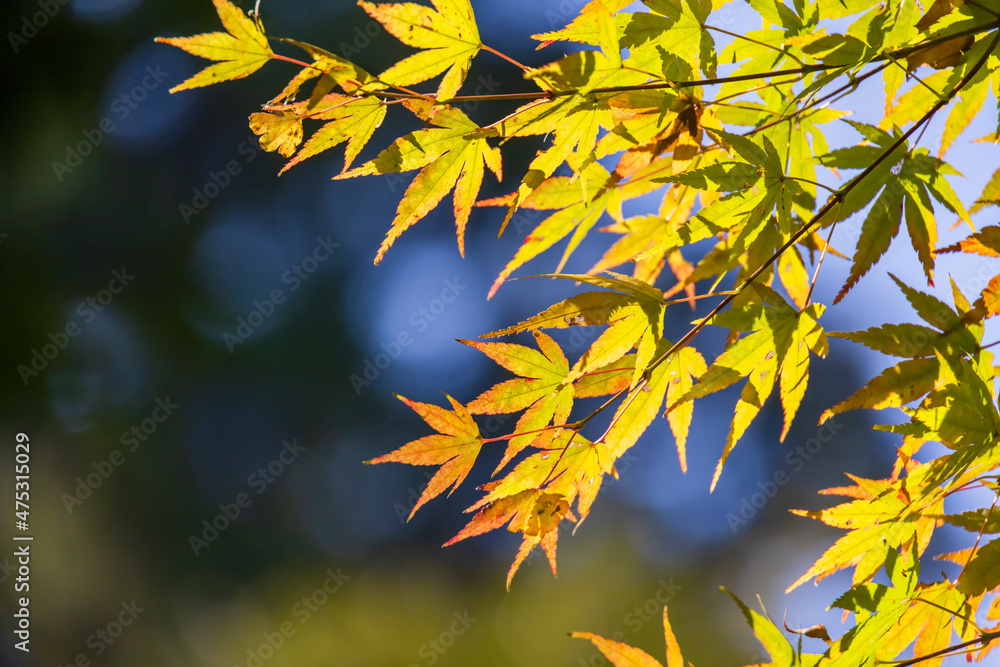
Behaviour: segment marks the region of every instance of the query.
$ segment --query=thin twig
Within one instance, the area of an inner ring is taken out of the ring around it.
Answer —
[[[879,661],[883,664],[890,664],[896,667],[908,667],[933,658],[945,656],[962,650],[980,643],[984,645],[995,639],[1000,638],[1000,631],[982,633],[978,638],[970,640],[921,656],[901,661]]]
[[[811,299],[818,277],[821,268],[832,238],[833,232],[839,221],[835,221],[832,225],[821,254],[819,261],[816,266],[811,280],[809,289],[806,296],[805,303],[806,308],[810,303]]]
[[[777,46],[764,43],[742,34],[734,33],[724,29],[705,24],[703,28],[716,31],[721,33],[739,39],[773,50],[797,62],[801,65],[806,65],[800,59],[783,49]]]

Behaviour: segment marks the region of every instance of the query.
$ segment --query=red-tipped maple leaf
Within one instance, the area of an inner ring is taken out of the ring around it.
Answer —
[[[371,464],[387,462],[397,462],[415,465],[440,465],[439,469],[431,479],[407,518],[411,518],[418,508],[451,486],[449,494],[457,488],[469,473],[481,449],[483,442],[478,426],[465,406],[446,394],[454,409],[450,411],[438,406],[416,402],[401,396],[397,396],[439,433],[415,440],[392,452],[365,462]]]

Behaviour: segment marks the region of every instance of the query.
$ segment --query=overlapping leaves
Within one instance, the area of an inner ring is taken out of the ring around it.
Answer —
[[[957,311],[935,297],[909,287],[892,276],[917,314],[930,326],[915,324],[887,324],[871,328],[866,331],[835,333],[831,335],[861,343],[877,352],[905,358],[870,381],[853,395],[824,412],[821,421],[848,410],[861,408],[880,409],[904,406],[934,391],[959,391],[938,385],[949,375],[954,375],[951,365],[967,365],[962,361],[966,356],[978,353],[983,330],[982,325],[963,321],[971,308],[958,289],[954,289]],[[961,391],[971,390],[972,385],[962,385]]]
[[[808,381],[810,352],[822,357],[826,355],[828,348],[825,334],[817,321],[824,311],[823,305],[814,304],[801,311],[796,310],[776,293],[766,287],[755,287],[763,297],[761,302],[723,312],[713,318],[710,323],[739,332],[751,332],[725,350],[688,391],[671,408],[724,389],[743,379],[747,380],[741,393],[725,446],[711,484],[714,489],[726,460],[777,384],[785,416],[781,439],[785,436],[802,400]]]
[[[532,334],[535,343],[465,341],[514,375],[465,404],[448,396],[451,409],[404,399],[436,432],[373,460],[437,467],[414,510],[465,481],[484,446],[505,442],[498,466],[454,542],[505,526],[523,537],[507,583],[534,548],[541,546],[554,570],[559,528],[585,520],[607,473],[663,413],[675,436],[682,469],[695,400],[744,381],[712,488],[729,454],[776,387],[784,413],[783,440],[804,398],[812,354],[826,355],[827,344],[812,291],[824,256],[837,254],[821,227],[854,225],[859,238],[839,302],[882,257],[904,222],[925,277],[932,283],[939,253],[1000,257],[1000,230],[990,225],[951,247],[937,249],[941,214],[963,222],[1000,201],[996,174],[972,206],[963,206],[948,180],[960,174],[921,146],[931,116],[950,107],[938,147],[941,157],[1000,87],[996,12],[983,2],[891,0],[876,4],[859,0],[749,1],[761,19],[761,30],[725,31],[715,21],[727,0],[643,0],[647,11],[624,11],[633,3],[591,0],[566,27],[535,36],[544,45],[572,41],[585,46],[545,64],[524,68],[525,103],[499,120],[477,124],[456,107],[473,59],[484,47],[469,0],[432,0],[431,4],[361,2],[364,10],[415,52],[375,76],[344,58],[297,40],[279,40],[308,54],[300,69],[279,94],[249,119],[264,148],[290,159],[283,170],[344,143],[344,178],[416,171],[376,258],[451,193],[460,250],[488,168],[501,180],[501,146],[531,136],[542,143],[506,196],[477,203],[507,207],[499,230],[531,221],[531,229],[490,290],[490,297],[513,273],[565,240],[554,276],[588,285],[533,317],[488,336]],[[947,515],[942,499],[973,487],[997,490],[994,472],[1000,464],[1000,419],[995,400],[993,356],[982,342],[984,320],[1000,312],[1000,275],[970,304],[953,284],[954,306],[896,281],[925,324],[888,324],[835,335],[903,359],[823,415],[824,420],[852,408],[901,407],[909,422],[878,427],[903,437],[892,476],[828,490],[849,500],[832,508],[802,514],[846,531],[794,585],[853,567],[853,586],[834,605],[855,614],[856,625],[834,641],[821,626],[786,632],[827,641],[823,656],[798,651],[770,618],[735,600],[776,665],[855,665],[891,660],[912,644],[915,655],[939,656],[955,634],[968,645],[992,632],[973,623],[984,595],[1000,586],[1000,546],[979,536],[1000,530],[995,508]],[[160,40],[216,62],[174,90],[245,77],[275,57],[258,16],[245,14],[226,0],[214,0],[226,32]],[[841,98],[877,74],[884,83],[886,110],[879,127],[854,122],[862,142],[831,150],[824,132],[846,113],[835,108]],[[977,535],[976,546],[944,557],[963,568],[954,578],[917,584],[918,560],[942,521]],[[700,297],[726,297],[676,345],[665,337],[666,308],[681,291],[692,308]],[[352,169],[388,112],[413,114],[423,125]],[[561,272],[606,215],[603,231],[620,235],[586,275]],[[708,323],[729,330],[728,346],[709,366],[689,342]],[[659,665],[643,651],[583,632],[614,664]],[[602,331],[571,360],[547,331],[596,326]],[[818,208],[823,179],[816,167],[863,171]],[[511,434],[484,439],[473,415],[520,414]],[[613,397],[588,416],[572,415],[580,398]],[[925,442],[942,442],[948,453],[923,463],[916,458]],[[583,436],[592,416],[612,411],[606,430]],[[661,190],[656,212],[636,210],[633,201]],[[665,615],[668,666],[682,663]],[[411,90],[440,75],[434,93]],[[716,54],[714,36],[728,32],[729,44]],[[603,273],[630,263],[632,276]],[[324,122],[308,139],[304,130],[312,120]],[[882,567],[892,584],[872,583]],[[715,291],[725,279],[736,289]],[[659,287],[664,273],[677,281]],[[534,210],[550,212],[536,224]]]

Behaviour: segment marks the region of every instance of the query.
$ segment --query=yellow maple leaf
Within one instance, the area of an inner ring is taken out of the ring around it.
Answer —
[[[269,152],[277,150],[282,157],[291,157],[295,152],[303,137],[302,116],[294,110],[280,109],[272,109],[262,112],[255,113],[250,116],[249,126],[254,133],[261,136],[260,145],[264,150]]]
[[[157,42],[170,44],[198,56],[219,62],[206,68],[170,90],[171,93],[187,89],[205,86],[227,80],[243,78],[256,71],[272,58],[273,54],[259,20],[252,20],[228,0],[213,0],[223,25],[228,32],[214,32],[189,37],[167,38],[156,38]]]
[[[405,44],[425,50],[401,60],[379,76],[387,84],[405,86],[427,80],[447,70],[438,90],[437,99],[450,100],[458,91],[465,79],[472,59],[482,46],[471,5],[468,0],[432,0],[435,9],[412,3],[388,4],[358,3],[368,14],[383,24],[388,32]]]

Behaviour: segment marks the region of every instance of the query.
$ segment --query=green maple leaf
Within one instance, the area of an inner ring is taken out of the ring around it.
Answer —
[[[930,327],[913,324],[887,324],[860,332],[838,332],[831,335],[860,343],[880,352],[909,358],[887,369],[848,398],[822,413],[821,423],[835,415],[856,408],[880,409],[903,406],[933,391],[944,380],[967,374],[960,368],[957,372],[950,367],[968,365],[963,360],[967,355],[979,353],[983,329],[982,324],[966,323],[964,316],[971,308],[953,282],[953,291],[959,312],[933,296],[911,288],[892,276],[916,312]],[[935,400],[944,400],[949,406],[954,403],[948,396],[954,392],[983,392],[978,384],[963,383],[961,387],[941,387]],[[967,399],[973,407],[979,404],[970,395]],[[938,424],[940,415],[932,420]]]
[[[833,302],[837,304],[872,267],[885,252],[898,232],[901,222],[905,219],[911,240],[928,280],[932,285],[937,241],[937,226],[932,197],[948,210],[968,221],[968,214],[943,175],[959,175],[949,165],[929,155],[925,149],[910,150],[904,143],[865,180],[845,197],[843,204],[835,213],[841,220],[860,210],[874,198],[874,202],[863,224],[849,277]],[[821,164],[831,167],[852,169],[868,167],[895,141],[895,137],[872,126],[851,122],[852,126],[877,145],[859,146],[837,150],[819,158]],[[898,173],[892,172],[898,166]]]
[[[801,402],[808,381],[809,352],[825,357],[828,348],[825,335],[817,321],[824,311],[823,305],[814,304],[802,311],[797,311],[769,288],[755,285],[754,289],[763,296],[765,302],[732,309],[715,316],[710,323],[739,331],[751,331],[723,352],[691,388],[670,408],[724,389],[742,379],[747,379],[739,399],[724,450],[716,468],[710,488],[714,489],[730,452],[760,411],[764,402],[777,384],[785,415],[785,422],[781,437],[786,435]]]

